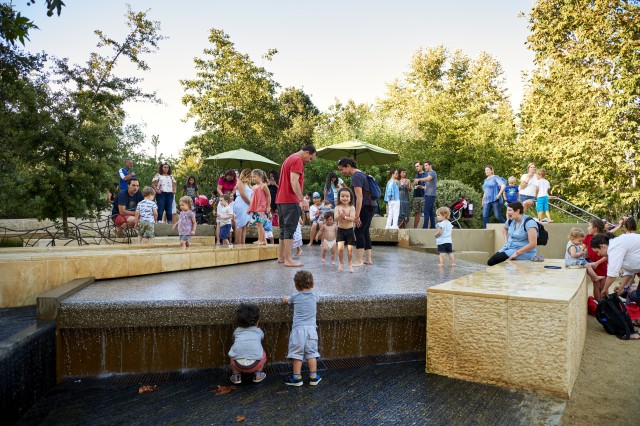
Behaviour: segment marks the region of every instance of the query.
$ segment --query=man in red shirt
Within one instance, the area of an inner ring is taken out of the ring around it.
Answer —
[[[278,208],[280,223],[280,230],[278,263],[283,263],[285,266],[296,267],[304,266],[299,262],[295,262],[292,257],[293,241],[293,234],[294,234],[301,215],[300,202],[303,198],[304,170],[304,165],[316,158],[316,148],[312,145],[305,145],[297,152],[289,156],[283,163],[281,168],[278,191],[276,197],[276,201]]]

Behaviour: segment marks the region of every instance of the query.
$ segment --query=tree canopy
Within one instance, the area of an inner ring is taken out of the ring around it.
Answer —
[[[586,208],[602,213],[615,209],[626,210],[638,196],[636,184],[636,169],[640,116],[640,41],[640,1],[594,0],[586,2],[576,2],[565,0],[540,0],[531,11],[529,45],[534,52],[536,67],[531,76],[521,112],[522,130],[519,143],[522,154],[533,157],[550,172],[552,186],[563,196]]]

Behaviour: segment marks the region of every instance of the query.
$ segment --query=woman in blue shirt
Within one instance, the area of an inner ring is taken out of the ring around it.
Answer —
[[[399,174],[397,169],[392,169],[389,175],[389,179],[386,185],[385,192],[384,201],[387,202],[387,221],[385,229],[398,229],[398,223],[400,207],[400,199],[398,181]]]
[[[507,216],[509,220],[504,224],[503,232],[506,242],[504,246],[488,260],[487,264],[490,266],[509,260],[530,260],[536,256],[537,248],[538,224],[534,219],[523,213],[524,209],[522,203],[518,202],[508,203],[507,212]]]
[[[484,182],[482,187],[484,192],[482,203],[483,209],[483,228],[486,228],[487,222],[488,224],[490,210],[493,209],[494,216],[500,223],[504,223],[504,220],[501,214],[501,205],[500,201],[506,185],[504,179],[494,174],[493,168],[490,164],[485,167],[485,173],[487,177]]]

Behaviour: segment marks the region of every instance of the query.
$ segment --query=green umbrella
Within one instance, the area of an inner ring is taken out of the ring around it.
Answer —
[[[381,165],[391,163],[396,161],[400,158],[397,153],[385,149],[356,139],[351,141],[336,144],[321,148],[317,150],[317,158],[336,161],[344,157],[349,157],[354,159],[360,165]]]
[[[241,169],[245,168],[254,169],[271,169],[280,165],[267,158],[260,155],[244,149],[238,149],[221,153],[205,158],[204,163],[211,164],[222,169],[229,169],[236,168]]]

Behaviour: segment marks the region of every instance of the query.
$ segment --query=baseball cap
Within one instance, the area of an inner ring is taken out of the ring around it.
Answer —
[[[312,198],[320,198],[320,196],[319,192],[314,192],[312,196]]]

